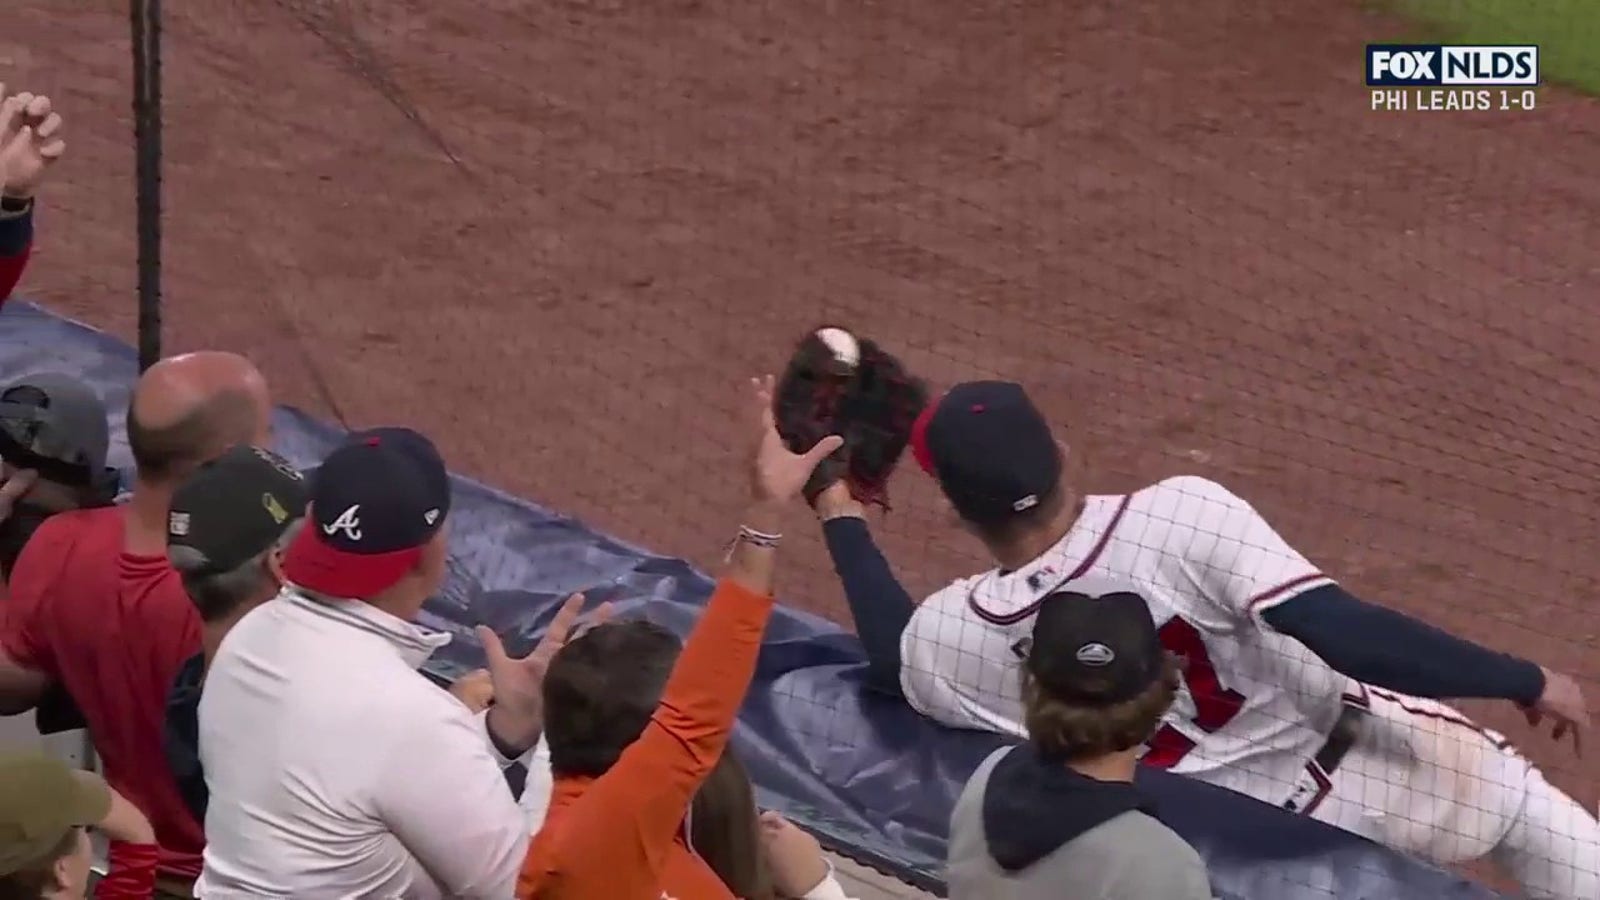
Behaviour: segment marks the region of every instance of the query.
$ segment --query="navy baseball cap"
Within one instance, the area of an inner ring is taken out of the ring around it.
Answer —
[[[963,520],[982,525],[998,524],[1039,504],[1044,496],[1056,486],[1062,474],[1061,452],[1052,429],[1021,386],[1011,382],[981,381],[957,384],[923,411],[912,428],[911,447],[920,466],[936,478],[944,494]]]
[[[447,470],[436,448],[425,436],[406,428],[388,427],[354,433],[335,449],[311,477],[310,520],[288,549],[282,562],[286,579],[303,589],[332,597],[367,599],[394,585],[418,564],[423,548],[444,525],[451,499]]]
[[[1145,599],[1125,586],[1081,581],[1067,584],[1044,599],[1035,620],[1024,663],[1029,674],[1045,692],[1063,702],[1093,707],[1109,706],[1136,698],[1163,677],[1166,653]]]

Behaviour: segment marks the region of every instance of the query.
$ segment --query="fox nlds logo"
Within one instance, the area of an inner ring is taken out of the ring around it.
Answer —
[[[1539,84],[1539,48],[1535,45],[1471,45],[1372,44],[1366,47],[1365,84],[1370,87],[1484,87],[1535,86]]]

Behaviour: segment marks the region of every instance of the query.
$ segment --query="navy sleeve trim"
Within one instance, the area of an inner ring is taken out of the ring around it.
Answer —
[[[1546,687],[1542,669],[1530,661],[1483,647],[1391,609],[1362,601],[1335,584],[1313,588],[1262,611],[1262,619],[1273,629],[1301,642],[1339,672],[1367,684],[1416,697],[1505,699],[1527,706],[1536,703]]]
[[[881,692],[901,697],[900,676],[901,667],[900,646],[901,637],[916,607],[915,602],[896,578],[888,562],[877,547],[864,520],[853,517],[838,517],[822,523],[825,541],[844,590],[857,633],[868,659],[868,685]]]
[[[13,257],[18,256],[28,249],[32,242],[34,233],[32,206],[29,210],[19,215],[0,217],[0,257]]]

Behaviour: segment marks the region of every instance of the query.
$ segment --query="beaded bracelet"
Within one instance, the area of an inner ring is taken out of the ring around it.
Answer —
[[[730,560],[739,543],[747,543],[753,546],[769,549],[775,549],[782,538],[781,533],[769,533],[760,531],[747,526],[741,525],[736,537],[728,543],[725,555],[725,561]]]

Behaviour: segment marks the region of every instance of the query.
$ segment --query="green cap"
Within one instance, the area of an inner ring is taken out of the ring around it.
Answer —
[[[73,828],[96,825],[110,812],[111,794],[105,782],[91,772],[71,769],[60,760],[38,754],[2,754],[0,758],[0,876],[11,874],[42,862]]]

